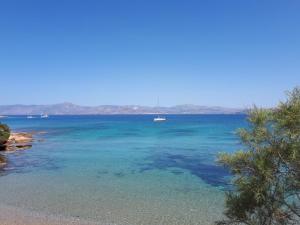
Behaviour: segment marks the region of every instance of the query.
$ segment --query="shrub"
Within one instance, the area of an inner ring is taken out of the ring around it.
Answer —
[[[0,145],[2,145],[6,143],[10,135],[10,131],[9,127],[5,124],[0,124]]]
[[[221,154],[219,160],[220,163],[230,169],[234,176],[233,181],[233,190],[229,191],[226,196],[226,205],[225,214],[227,219],[218,222],[217,224],[246,225],[293,225],[300,224],[300,88],[296,88],[289,93],[287,101],[281,103],[275,108],[270,110],[254,108],[249,114],[248,120],[250,125],[248,129],[240,129],[239,135],[244,146],[244,150],[231,154]]]

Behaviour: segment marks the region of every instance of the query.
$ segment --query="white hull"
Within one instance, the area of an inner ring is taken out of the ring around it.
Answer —
[[[155,117],[153,121],[156,122],[162,122],[166,121],[166,118],[158,117],[156,119]]]
[[[166,120],[166,118],[164,117],[160,117],[159,113],[158,112],[157,117],[156,117],[152,120],[155,122],[165,122]],[[159,110],[159,99],[158,97],[157,106]]]

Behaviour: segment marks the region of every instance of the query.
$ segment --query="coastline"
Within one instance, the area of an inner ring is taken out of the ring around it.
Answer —
[[[4,169],[7,164],[7,161],[5,155],[6,154],[15,153],[13,152],[20,151],[30,149],[35,141],[41,141],[44,139],[38,139],[38,140],[33,136],[37,135],[46,133],[44,132],[39,132],[33,131],[35,132],[11,132],[10,136],[6,143],[0,146],[0,169]]]
[[[33,136],[34,133],[24,132],[12,132],[6,144],[5,143],[6,148],[5,151],[13,151],[27,149],[31,147],[32,147],[32,142],[34,141]]]

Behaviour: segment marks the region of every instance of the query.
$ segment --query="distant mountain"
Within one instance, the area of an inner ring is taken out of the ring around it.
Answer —
[[[169,107],[154,107],[134,105],[126,105],[122,106],[114,105],[86,106],[81,106],[66,102],[66,103],[57,104],[49,105],[5,105],[0,106],[0,115],[38,115],[44,113],[51,115],[77,115],[100,114],[154,114],[158,113],[165,114],[240,114],[245,112],[245,110],[236,108],[212,107],[193,105],[180,105]]]

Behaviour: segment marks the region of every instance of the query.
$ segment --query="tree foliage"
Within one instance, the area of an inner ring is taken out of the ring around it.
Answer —
[[[5,124],[1,124],[0,122],[0,145],[1,145],[5,144],[8,139],[10,135],[10,131],[9,127]]]
[[[233,175],[233,188],[226,193],[226,208],[224,213],[226,217],[224,221],[218,221],[217,224],[236,224],[259,225],[277,225],[300,224],[300,88],[295,88],[293,91],[288,93],[287,100],[280,103],[275,109],[261,109],[254,107],[248,114],[249,127],[238,131],[239,136],[244,146],[244,149],[233,154],[228,154],[224,153],[219,156],[219,163],[229,168]]]

